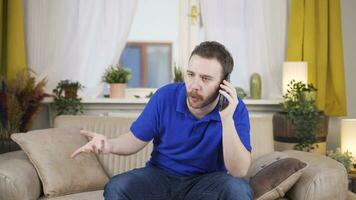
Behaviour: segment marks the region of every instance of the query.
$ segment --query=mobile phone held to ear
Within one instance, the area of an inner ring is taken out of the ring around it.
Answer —
[[[224,110],[228,105],[228,101],[225,96],[224,96],[221,94],[219,94],[219,98],[218,102],[219,110],[220,111]],[[224,80],[229,81],[230,81],[230,73],[229,73],[225,76]],[[223,84],[223,81],[220,83]],[[219,88],[220,90],[220,85]]]

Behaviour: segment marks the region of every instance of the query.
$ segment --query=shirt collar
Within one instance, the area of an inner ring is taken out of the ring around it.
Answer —
[[[187,114],[189,111],[186,104],[186,87],[184,83],[181,85],[183,85],[179,91],[178,94],[177,102],[176,111],[184,114]]]
[[[186,116],[191,113],[190,112],[187,106],[186,97],[187,99],[186,91],[186,87],[184,83],[183,82],[183,87],[179,90],[177,98],[177,102],[176,111],[185,114]],[[208,115],[205,116],[200,120],[207,121],[213,120],[217,121],[221,121],[220,115],[218,110],[218,106],[216,106],[213,111],[208,114]]]

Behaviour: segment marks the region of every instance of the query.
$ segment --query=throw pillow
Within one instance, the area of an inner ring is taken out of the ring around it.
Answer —
[[[69,157],[74,150],[87,143],[87,139],[79,134],[79,128],[52,128],[50,129],[45,129],[32,131],[25,133],[20,133],[12,134],[11,138],[22,148],[36,169],[39,176],[42,182],[44,195],[48,197],[52,197],[81,192],[97,190],[103,189],[104,185],[108,181],[108,177],[104,171],[97,158],[94,154],[83,153],[72,159]]]
[[[302,174],[304,170],[307,166],[307,164],[297,159],[289,157],[287,154],[280,152],[272,152],[261,157],[257,159],[252,163],[250,168],[246,177],[249,181],[250,185],[254,192],[254,199],[261,200],[271,200],[279,198],[284,196],[287,191],[295,184]]]

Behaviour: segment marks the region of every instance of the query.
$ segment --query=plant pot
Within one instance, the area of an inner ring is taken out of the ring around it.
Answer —
[[[21,149],[15,142],[10,139],[0,139],[0,154],[9,152],[14,151],[20,150]]]
[[[71,88],[73,87],[69,87],[64,89],[64,94],[65,98],[76,98],[77,96],[77,94],[78,88],[75,87]]]
[[[110,84],[110,98],[125,98],[125,94],[126,84],[118,83],[114,83],[116,84]]]
[[[273,130],[275,145],[275,150],[280,151],[282,150],[293,149],[294,145],[297,144],[298,141],[296,137],[295,128],[289,120],[287,120],[287,114],[284,112],[278,112],[273,114]],[[320,147],[321,147],[318,151],[318,148],[315,149],[317,153],[325,154],[326,152],[325,148],[328,131],[328,120],[329,120],[328,116],[322,115],[317,125],[317,142],[316,144]],[[316,147],[316,145],[313,146]]]

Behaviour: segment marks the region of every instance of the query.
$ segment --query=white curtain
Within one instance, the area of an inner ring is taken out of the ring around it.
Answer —
[[[183,69],[187,67],[190,55],[197,44],[198,46],[200,38],[199,39],[200,27],[200,21],[199,16],[195,24],[192,23],[192,21],[191,16],[190,18],[192,6],[196,6],[198,11],[199,9],[199,0],[182,0],[178,2],[180,5],[179,10],[179,37],[178,52],[179,52],[178,56],[177,65],[183,68]]]
[[[29,67],[33,69],[37,74],[39,78],[48,77],[47,89],[50,93],[60,80],[67,79],[78,81],[86,87],[79,95],[90,97],[96,97],[102,94],[103,87],[102,76],[106,68],[111,64],[117,63],[121,52],[125,45],[133,18],[136,10],[137,0],[29,0],[25,0],[25,16],[26,30],[27,56]]]
[[[239,86],[249,92],[249,80],[252,73],[259,73],[262,78],[262,98],[272,99],[275,98],[281,98],[282,92],[282,64],[285,58],[286,41],[288,9],[287,1],[283,0],[201,0],[201,11],[206,40],[215,40],[224,44],[233,55],[235,63],[234,70],[231,76],[231,81],[235,86]]]

